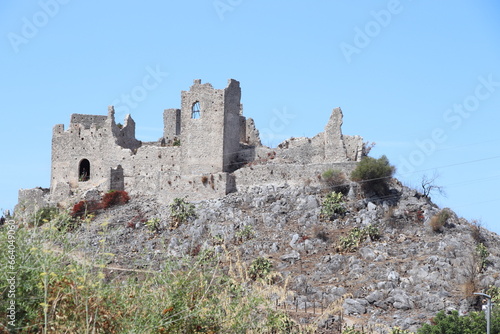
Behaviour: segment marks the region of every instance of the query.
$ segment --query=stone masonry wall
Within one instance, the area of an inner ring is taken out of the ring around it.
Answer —
[[[345,162],[341,163],[321,164],[296,164],[292,165],[286,164],[274,164],[254,165],[250,167],[238,169],[234,174],[236,187],[237,192],[245,191],[249,188],[262,185],[278,187],[287,185],[288,186],[302,187],[310,185],[315,186],[321,185],[321,176],[327,169],[337,169],[343,171],[347,176],[353,171],[357,164],[356,162]]]
[[[340,108],[334,109],[324,131],[311,138],[292,138],[284,141],[275,148],[270,148],[261,144],[258,131],[253,120],[242,115],[240,82],[230,79],[225,89],[214,89],[211,84],[195,80],[189,91],[181,91],[181,109],[166,109],[163,114],[164,133],[158,142],[141,142],[135,138],[135,123],[130,114],[126,116],[122,128],[116,125],[113,107],[109,107],[107,116],[95,115],[73,114],[67,131],[62,123],[53,127],[50,197],[46,192],[23,190],[19,195],[20,202],[34,202],[29,208],[41,205],[42,203],[66,207],[83,198],[112,190],[126,190],[132,196],[149,196],[156,199],[161,203],[168,204],[176,197],[185,197],[189,200],[196,200],[216,198],[257,185],[290,185],[319,184],[318,175],[331,168],[340,169],[349,174],[364,154],[363,138],[356,136],[344,136],[341,130],[343,115]]]
[[[214,89],[210,83],[202,84],[200,80],[195,80],[189,91],[182,91],[181,96],[182,101],[181,116],[181,126],[182,164],[182,173],[186,175],[207,172],[213,173],[227,171],[233,157],[238,151],[240,135],[239,131],[240,91],[239,82],[230,79],[228,85],[225,89]],[[200,111],[198,118],[193,118],[192,108],[195,104],[199,104]]]

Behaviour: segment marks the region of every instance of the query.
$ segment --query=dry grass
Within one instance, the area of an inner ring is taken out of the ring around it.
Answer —
[[[400,220],[398,220],[395,214],[395,210],[394,207],[389,207],[389,209],[388,210],[384,212],[383,222],[387,227],[399,229],[405,225],[403,224],[402,224]]]
[[[474,292],[478,291],[477,288],[477,281],[475,278],[469,277],[465,282],[461,284],[460,288],[464,298],[472,297]]]
[[[482,243],[484,238],[483,239],[482,233],[483,225],[481,221],[479,220],[473,220],[470,222],[471,232],[471,236],[476,243]]]
[[[479,291],[478,280],[479,271],[478,260],[477,256],[473,252],[471,256],[465,263],[464,266],[464,273],[463,282],[460,286],[460,290],[461,290],[463,298],[468,298],[473,296],[473,293]]]
[[[433,232],[441,232],[447,221],[450,217],[451,216],[449,212],[445,210],[441,210],[440,212],[432,217],[430,221],[430,228],[431,226]]]
[[[349,189],[349,183],[345,174],[340,170],[329,169],[322,174],[321,178],[328,188],[329,190],[337,192],[343,193],[344,195],[348,193]]]

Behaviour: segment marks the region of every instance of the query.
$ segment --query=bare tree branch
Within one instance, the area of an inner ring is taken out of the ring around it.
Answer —
[[[424,196],[428,198],[430,198],[430,194],[432,193],[436,193],[440,195],[445,196],[446,195],[443,186],[439,186],[435,184],[435,181],[439,178],[439,174],[435,170],[433,174],[434,175],[430,176],[424,174],[422,177],[421,182],[422,191]]]

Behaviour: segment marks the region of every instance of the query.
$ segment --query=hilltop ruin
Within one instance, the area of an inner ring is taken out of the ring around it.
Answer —
[[[243,116],[240,82],[230,79],[225,89],[214,89],[211,84],[195,80],[189,91],[181,91],[181,109],[166,109],[163,114],[164,128],[163,136],[157,142],[143,142],[135,138],[135,121],[127,114],[123,125],[115,123],[115,109],[111,105],[106,116],[96,115],[72,114],[68,130],[61,123],[53,127],[51,179],[50,190],[39,188],[20,191],[17,211],[30,211],[29,208],[51,205],[66,207],[81,199],[86,199],[100,193],[112,190],[125,190],[131,195],[151,196],[161,203],[167,204],[175,197],[186,197],[189,201],[222,197],[231,192],[240,191],[255,185],[297,185],[320,182],[317,176],[328,169],[335,168],[349,172],[366,152],[362,137],[343,135],[341,129],[343,115],[340,108],[334,109],[324,131],[312,138],[291,138],[272,148],[262,145],[253,120]]]

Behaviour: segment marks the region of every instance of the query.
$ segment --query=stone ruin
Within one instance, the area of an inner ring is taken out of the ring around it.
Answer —
[[[61,124],[55,125],[53,129],[50,189],[37,188],[19,191],[19,202],[15,213],[32,212],[37,208],[48,206],[67,207],[82,199],[90,199],[110,190],[125,190],[132,196],[138,195],[154,197],[161,204],[169,204],[174,198],[183,197],[190,201],[218,198],[235,191],[242,191],[250,187],[267,185],[272,186],[318,184],[321,174],[327,169],[339,169],[349,173],[366,152],[362,137],[342,135],[341,128],[343,115],[340,108],[334,109],[324,131],[311,138],[291,138],[272,148],[262,145],[253,120],[244,116],[242,111],[240,82],[230,79],[225,89],[214,89],[211,84],[195,80],[189,91],[181,91],[181,109],[166,109],[163,114],[164,127],[163,136],[157,142],[143,142],[135,138],[135,123],[130,114],[126,116],[123,125],[115,123],[115,109],[109,106],[107,116],[96,115],[72,114],[68,130]]]

